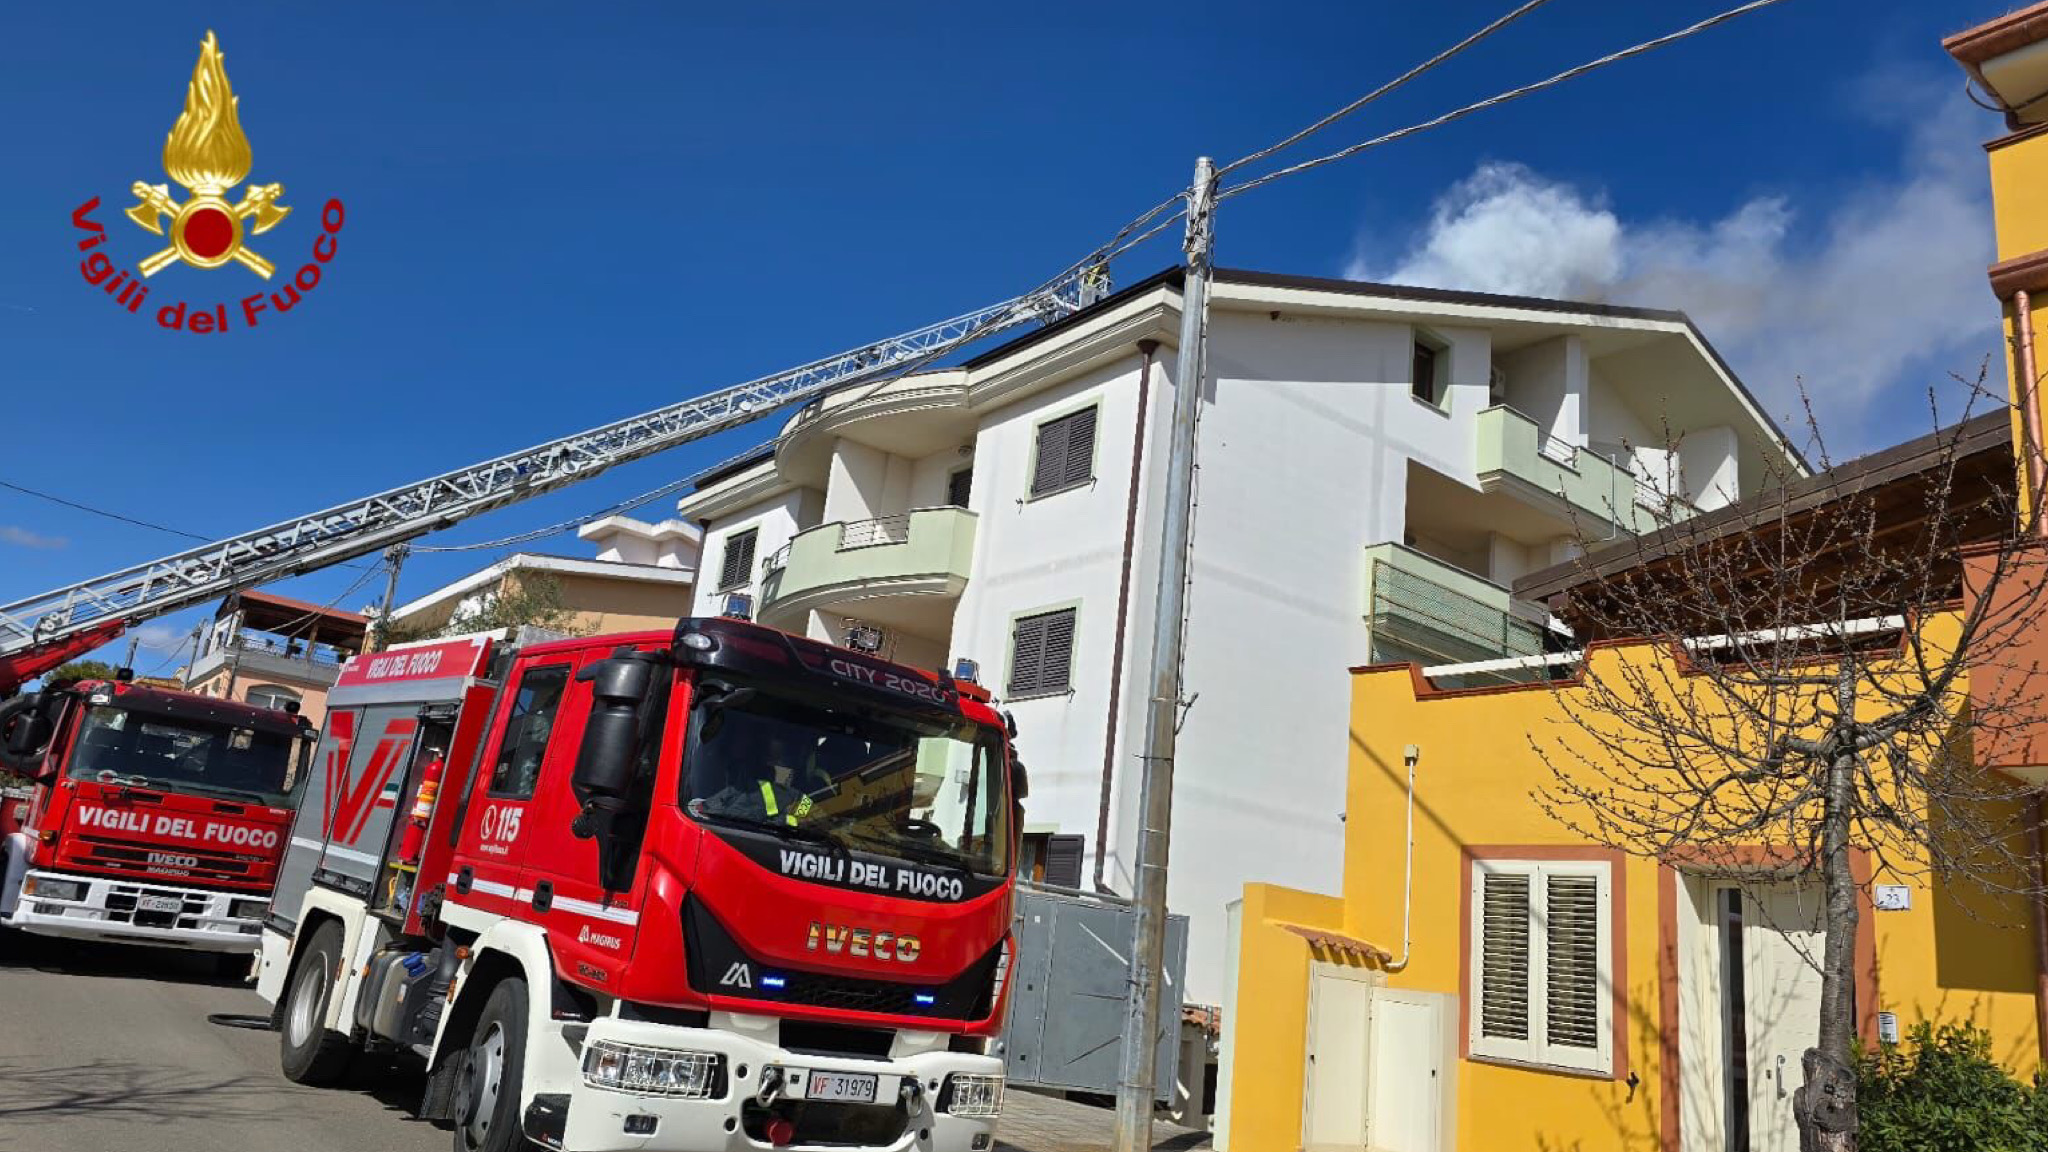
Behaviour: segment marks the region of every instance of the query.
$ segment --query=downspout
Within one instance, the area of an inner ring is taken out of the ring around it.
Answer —
[[[1144,450],[1151,367],[1160,341],[1146,338],[1136,345],[1144,356],[1138,381],[1137,405],[1122,551],[1121,570],[1110,671],[1105,740],[1100,785],[1093,880],[1096,891],[1107,891],[1104,877],[1114,773],[1120,699],[1135,533],[1139,507],[1139,489]]]
[[[2038,396],[2030,292],[2024,289],[2014,292],[2013,303],[2017,345],[2017,367],[2027,483],[2029,491],[2029,513],[2037,536],[2048,538],[2048,519],[2043,516],[2044,476],[2048,476],[2048,457],[2044,457]],[[2041,1060],[2048,1064],[2048,826],[2048,803],[2038,791],[2031,802],[2031,815],[2036,827],[2034,851],[2037,886],[2033,901],[2033,938],[2036,968],[2036,991],[2037,1041]]]
[[[1383,972],[1400,972],[1409,964],[1412,951],[1412,893],[1414,838],[1415,770],[1419,757],[1419,745],[1407,744],[1403,756],[1407,774],[1406,823],[1403,899],[1402,952],[1398,960],[1382,965]]]

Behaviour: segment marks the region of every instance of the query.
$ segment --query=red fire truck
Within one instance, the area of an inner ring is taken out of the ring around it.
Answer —
[[[304,1083],[332,1082],[358,1050],[416,1054],[427,1075],[420,1115],[453,1123],[457,1149],[756,1149],[787,1146],[974,1152],[990,1148],[1005,1080],[989,1041],[1001,1027],[1009,966],[1015,811],[1022,789],[1003,721],[977,686],[732,619],[683,619],[672,632],[549,641],[514,649],[475,639],[400,648],[350,661],[337,684],[262,944],[257,991],[274,1006],[286,1076]]]
[[[33,782],[25,816],[11,819],[0,842],[0,926],[46,935],[179,947],[245,956],[255,950],[283,848],[295,775],[312,746],[313,729],[293,713],[115,680],[58,683],[0,705],[0,764]]]

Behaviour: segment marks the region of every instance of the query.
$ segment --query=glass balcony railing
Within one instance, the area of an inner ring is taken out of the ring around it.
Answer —
[[[1534,607],[1517,608],[1506,589],[1404,545],[1385,543],[1367,548],[1366,614],[1374,663],[1409,661],[1427,667],[1479,664],[1497,661],[1531,661],[1548,653],[1548,630]],[[1541,680],[1551,674],[1545,666],[1531,662],[1528,666],[1459,674],[1445,687]]]

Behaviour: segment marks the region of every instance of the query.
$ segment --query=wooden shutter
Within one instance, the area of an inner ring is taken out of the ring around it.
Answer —
[[[1530,951],[1530,876],[1526,874],[1488,873],[1480,875],[1481,935],[1474,978],[1480,1004],[1480,1036],[1524,1042],[1529,1033]]]
[[[1092,406],[1086,409],[1039,425],[1033,472],[1028,494],[1035,497],[1091,480],[1098,409]]]
[[[1601,929],[1599,881],[1592,875],[1545,875],[1546,1040],[1549,1045],[1590,1050],[1600,1049],[1600,991]]]
[[[758,530],[750,529],[728,537],[722,558],[719,589],[728,589],[747,583],[752,569]]]
[[[1052,835],[1046,839],[1043,876],[1045,884],[1069,888],[1080,888],[1085,854],[1085,837],[1080,835]]]
[[[1007,694],[1013,696],[1067,692],[1070,682],[1075,628],[1076,610],[1066,609],[1018,619],[1015,626]]]

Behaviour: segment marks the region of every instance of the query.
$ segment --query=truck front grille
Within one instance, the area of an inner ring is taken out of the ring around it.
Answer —
[[[182,847],[174,849],[148,847],[84,834],[75,838],[81,850],[68,853],[66,862],[80,866],[144,877],[162,877],[216,883],[246,883],[254,881],[264,857],[216,850]]]

